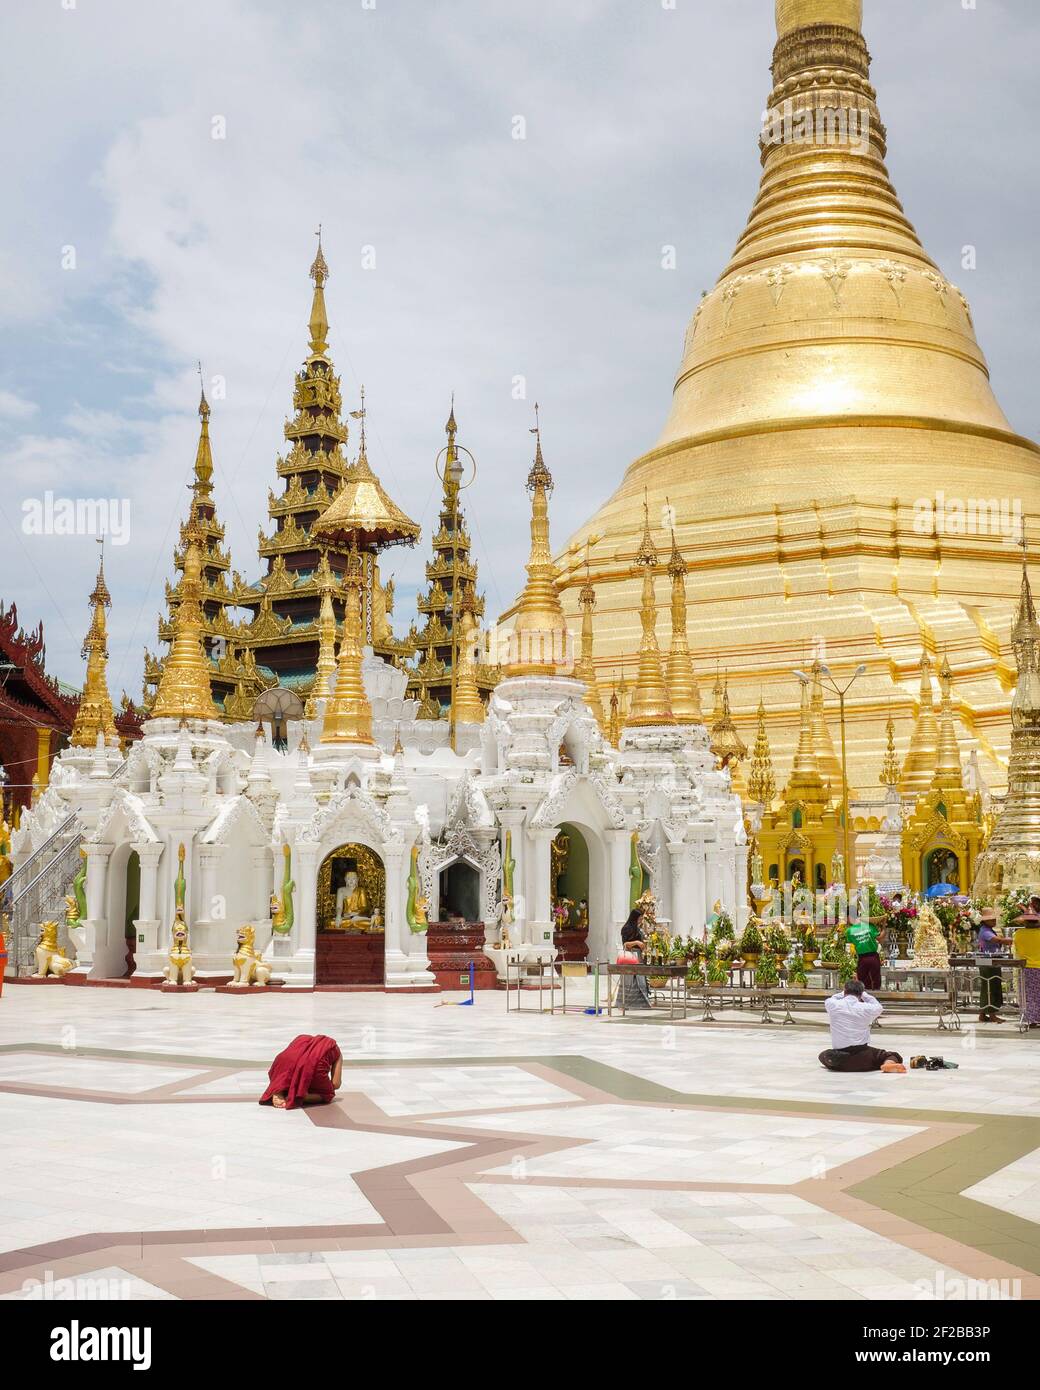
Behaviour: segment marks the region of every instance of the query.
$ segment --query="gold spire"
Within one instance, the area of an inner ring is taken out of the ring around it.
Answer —
[[[698,687],[689,650],[686,587],[687,567],[677,544],[674,528],[671,529],[672,548],[668,566],[671,583],[671,647],[667,662],[667,677],[669,700],[675,722],[681,724],[703,724],[703,715]]]
[[[664,679],[662,661],[656,634],[657,611],[654,573],[660,560],[651,535],[647,500],[644,496],[644,528],[641,543],[635,558],[635,565],[643,570],[641,613],[642,634],[637,679],[626,727],[639,727],[673,724],[674,720]]]
[[[458,724],[471,724],[482,723],[485,718],[485,708],[481,700],[476,682],[476,672],[474,652],[478,636],[474,610],[474,599],[471,591],[467,591],[460,604],[461,616],[461,626],[454,694],[453,723]]]
[[[574,668],[574,677],[584,683],[586,703],[602,732],[606,733],[607,727],[602,700],[597,681],[594,658],[593,616],[596,604],[595,589],[592,582],[587,547],[586,550],[586,580],[579,593],[579,602],[582,612],[580,657]]]
[[[209,431],[210,408],[202,387],[198,412],[200,420],[200,432],[194,469],[195,477],[194,491],[197,498],[201,496],[208,496],[211,490],[214,469]]]
[[[862,0],[776,0],[776,24],[778,37],[782,38],[798,29],[822,24],[843,26],[858,31],[862,30]]]
[[[332,599],[332,587],[330,581],[322,585],[320,610],[318,619],[319,649],[314,683],[306,707],[306,717],[313,718],[317,713],[317,703],[323,699],[327,701],[331,694],[333,681],[337,668],[335,648],[336,622]]]
[[[879,779],[881,784],[887,788],[898,788],[900,781],[900,766],[896,751],[894,722],[890,713],[887,723],[887,747]]]
[[[728,688],[728,674],[722,690],[719,718],[714,721],[710,733],[710,747],[722,766],[731,768],[735,790],[739,781],[743,790],[743,780],[739,768],[741,761],[747,757],[747,748],[740,736],[732,719]]]
[[[174,595],[178,603],[172,617],[173,634],[169,653],[164,662],[156,697],[151,713],[153,718],[212,719],[219,717],[211,696],[211,665],[203,646],[202,577],[201,545],[204,538],[193,514],[183,532],[186,544],[182,574]]]
[[[107,623],[104,610],[111,606],[111,598],[104,576],[102,547],[97,580],[89,599],[93,609],[92,620],[81,653],[87,664],[84,687],[69,742],[75,747],[94,747],[100,732],[107,743],[112,744],[118,739],[112,704],[107,685]]]
[[[621,716],[619,695],[616,683],[611,690],[610,707],[607,734],[608,741],[615,748],[619,747],[621,734]]]
[[[993,898],[1000,892],[1022,887],[1034,892],[1040,890],[1040,632],[1028,572],[1023,530],[1023,568],[1018,612],[1010,634],[1017,667],[1017,681],[1012,703],[1012,732],[1007,794],[987,846],[978,863],[973,893],[978,897]]]
[[[327,702],[321,739],[323,743],[372,744],[371,710],[362,675],[363,633],[361,599],[363,584],[363,562],[355,542],[348,556],[344,579],[346,602],[334,693]]]
[[[328,349],[327,337],[329,326],[323,288],[330,273],[323,254],[321,239],[321,230],[320,225],[317,233],[318,241],[317,252],[309,273],[314,283],[314,287],[309,325],[311,354],[315,357],[324,357]]]
[[[553,489],[553,479],[543,459],[537,403],[536,424],[531,432],[536,436],[535,458],[527,479],[527,489],[532,498],[530,556],[526,567],[528,579],[517,605],[517,615],[509,641],[509,657],[505,669],[506,677],[552,675],[567,664],[568,632],[562,610],[550,548],[548,499]]]
[[[811,682],[803,682],[801,686],[801,697],[799,737],[786,794],[788,800],[804,800],[808,802],[823,802],[825,798],[824,780],[817,760],[812,728]]]
[[[713,687],[713,700],[711,718],[711,726],[714,727],[723,717],[723,686],[720,666],[717,662],[715,681]]]
[[[822,777],[834,788],[842,788],[842,772],[841,763],[836,753],[825,715],[824,694],[822,679],[823,665],[817,658],[810,667],[812,678],[812,693],[811,702],[813,739],[818,763]]]
[[[932,666],[931,661],[926,652],[922,656],[921,667],[920,706],[907,757],[904,763],[899,785],[901,792],[916,795],[929,789],[935,771],[938,753],[939,727],[935,714],[932,684]]]
[[[940,681],[942,693],[938,747],[935,771],[932,782],[933,787],[963,787],[963,774],[952,703],[952,671],[945,655],[940,673]]]
[[[771,752],[766,726],[766,713],[764,701],[760,699],[758,710],[758,726],[748,782],[748,797],[751,802],[760,804],[769,810],[776,796],[776,784]]]

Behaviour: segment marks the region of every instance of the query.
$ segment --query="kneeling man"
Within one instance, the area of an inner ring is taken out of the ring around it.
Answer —
[[[885,1072],[905,1072],[902,1056],[870,1046],[870,1029],[883,1010],[883,1006],[868,993],[860,980],[854,978],[845,985],[844,992],[827,999],[825,1005],[829,1017],[832,1046],[820,1054],[819,1060],[827,1070],[843,1072],[864,1072],[878,1070]]]

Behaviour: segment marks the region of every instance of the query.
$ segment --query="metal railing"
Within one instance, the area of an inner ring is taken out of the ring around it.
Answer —
[[[4,912],[7,918],[8,974],[20,976],[31,973],[35,965],[34,954],[40,923],[51,920],[59,921],[59,944],[67,951],[70,943],[64,923],[66,899],[79,866],[79,853],[82,837],[77,814],[74,810],[39,847],[19,863],[3,887]],[[119,776],[128,765],[125,759],[111,774],[112,779]]]

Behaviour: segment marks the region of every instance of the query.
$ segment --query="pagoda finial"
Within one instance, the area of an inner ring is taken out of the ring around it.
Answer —
[[[327,702],[332,692],[332,686],[337,667],[335,650],[336,622],[332,599],[333,590],[331,580],[327,580],[322,584],[320,609],[318,621],[319,647],[314,683],[306,704],[306,717],[314,718],[318,711],[318,702],[323,700]],[[327,552],[323,552],[323,558],[327,570]]]
[[[316,233],[318,240],[317,253],[310,269],[309,274],[314,283],[311,313],[309,321],[311,354],[316,357],[324,357],[328,349],[327,337],[329,326],[323,288],[329,276],[329,269],[324,257],[321,238],[321,224]]]
[[[527,489],[531,496],[530,551],[527,567],[528,580],[517,604],[517,616],[509,641],[509,658],[506,665],[506,676],[553,675],[567,663],[568,635],[556,581],[556,570],[551,556],[548,500],[553,488],[553,480],[544,460],[541,443],[539,408],[535,405],[536,426],[529,431],[536,436],[536,453],[527,480]]]
[[[935,713],[932,683],[932,663],[926,651],[922,653],[919,703],[919,709],[907,756],[902,769],[899,786],[901,792],[917,795],[927,790],[930,786],[935,772],[938,752],[939,728]]]
[[[805,678],[801,683],[801,692],[799,736],[793,762],[789,788],[796,786],[817,788],[822,797],[824,780],[818,761],[813,731],[812,682]]]
[[[758,720],[756,739],[753,750],[750,774],[748,780],[748,795],[751,802],[760,804],[768,811],[771,807],[776,795],[776,782],[766,724],[766,712],[763,699],[760,698],[757,714]]]
[[[172,639],[169,653],[164,663],[156,697],[151,713],[154,718],[198,719],[207,720],[217,718],[217,712],[212,699],[210,683],[211,666],[203,646],[202,575],[202,546],[204,539],[194,512],[183,532],[186,545],[181,578],[174,593],[178,604],[172,616]]]
[[[84,686],[70,738],[72,747],[94,748],[100,733],[110,747],[118,744],[118,734],[115,725],[113,708],[107,685],[107,625],[105,610],[111,606],[111,598],[104,576],[104,536],[98,538],[100,552],[97,579],[89,600],[92,607],[92,619],[81,653],[87,664]]]
[[[747,755],[747,748],[737,730],[732,718],[728,688],[728,671],[722,688],[720,717],[712,724],[709,743],[712,751],[719,760],[722,768],[732,768],[735,782],[739,774],[739,764]]]
[[[615,680],[611,693],[607,737],[611,745],[615,748],[619,748],[621,733],[621,724],[620,703],[618,687]]]
[[[796,30],[821,25],[836,25],[860,32],[862,28],[862,0],[776,0],[776,23],[778,38],[783,38]]]
[[[672,546],[668,567],[671,583],[671,646],[667,663],[667,680],[670,706],[676,722],[680,724],[703,724],[703,715],[698,686],[689,649],[686,586],[687,564],[678,548],[674,525],[671,529]],[[671,510],[666,498],[666,506]]]
[[[334,692],[327,701],[321,743],[372,745],[372,721],[371,708],[363,680],[362,667],[364,631],[362,621],[362,591],[364,584],[364,565],[355,540],[348,555],[344,581],[346,601]]]
[[[594,659],[594,637],[593,616],[596,605],[596,593],[592,582],[589,555],[590,543],[587,539],[585,562],[585,582],[579,592],[578,599],[582,614],[580,657],[574,668],[574,678],[582,681],[585,687],[585,701],[601,731],[605,733],[608,726],[597,681]]]
[[[475,604],[472,590],[466,590],[460,602],[460,629],[452,715],[452,725],[483,723],[485,716],[485,708],[480,697],[476,681],[476,668],[474,654],[478,636],[475,614]]]
[[[810,671],[812,678],[812,694],[811,701],[813,741],[821,776],[834,787],[842,786],[842,770],[826,720],[823,681],[824,665],[818,658],[813,661]]]
[[[654,574],[660,560],[650,531],[647,496],[644,492],[644,526],[642,540],[635,557],[635,566],[642,571],[641,627],[642,631],[637,679],[626,727],[639,727],[673,724],[674,720],[664,679],[663,665],[656,635],[657,607]]]
[[[933,787],[963,787],[962,765],[956,731],[952,699],[953,675],[945,653],[940,671],[941,700],[938,744],[935,770],[932,782]]]
[[[887,788],[898,788],[900,779],[900,766],[895,745],[895,737],[894,722],[890,712],[887,722],[886,730],[887,736],[887,745],[879,780],[881,784]]]
[[[200,400],[198,411],[200,422],[200,431],[194,468],[195,481],[194,486],[196,497],[204,499],[211,489],[214,469],[209,431],[210,407],[206,398],[202,378],[202,367],[200,361],[198,367],[200,382]]]

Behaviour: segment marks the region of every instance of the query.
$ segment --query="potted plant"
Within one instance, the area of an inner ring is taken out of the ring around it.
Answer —
[[[804,955],[795,952],[787,968],[788,985],[793,988],[805,988],[808,982]]]
[[[716,945],[723,940],[733,942],[735,938],[734,926],[731,918],[728,913],[721,911],[718,916],[711,930],[711,940]]]
[[[846,951],[838,965],[838,973],[839,983],[843,986],[856,975],[856,961],[853,955]]]
[[[719,986],[727,985],[729,980],[728,962],[723,958],[715,957],[708,962],[707,971],[707,980],[710,985]]]
[[[775,955],[767,953],[762,956],[755,973],[755,983],[760,988],[775,988],[780,980]]]
[[[848,955],[843,936],[836,931],[825,942],[822,950],[821,957],[823,964],[834,967],[839,965],[844,957]]]
[[[755,922],[749,922],[742,934],[740,941],[740,952],[747,965],[753,968],[758,964],[763,948],[763,939],[762,934]]]
[[[790,949],[790,939],[784,928],[778,924],[774,924],[767,931],[765,941],[766,948],[776,959],[777,966],[781,965],[786,958]]]
[[[814,929],[810,925],[806,930],[801,945],[802,956],[806,967],[810,968],[814,965],[819,953],[819,946]]]

